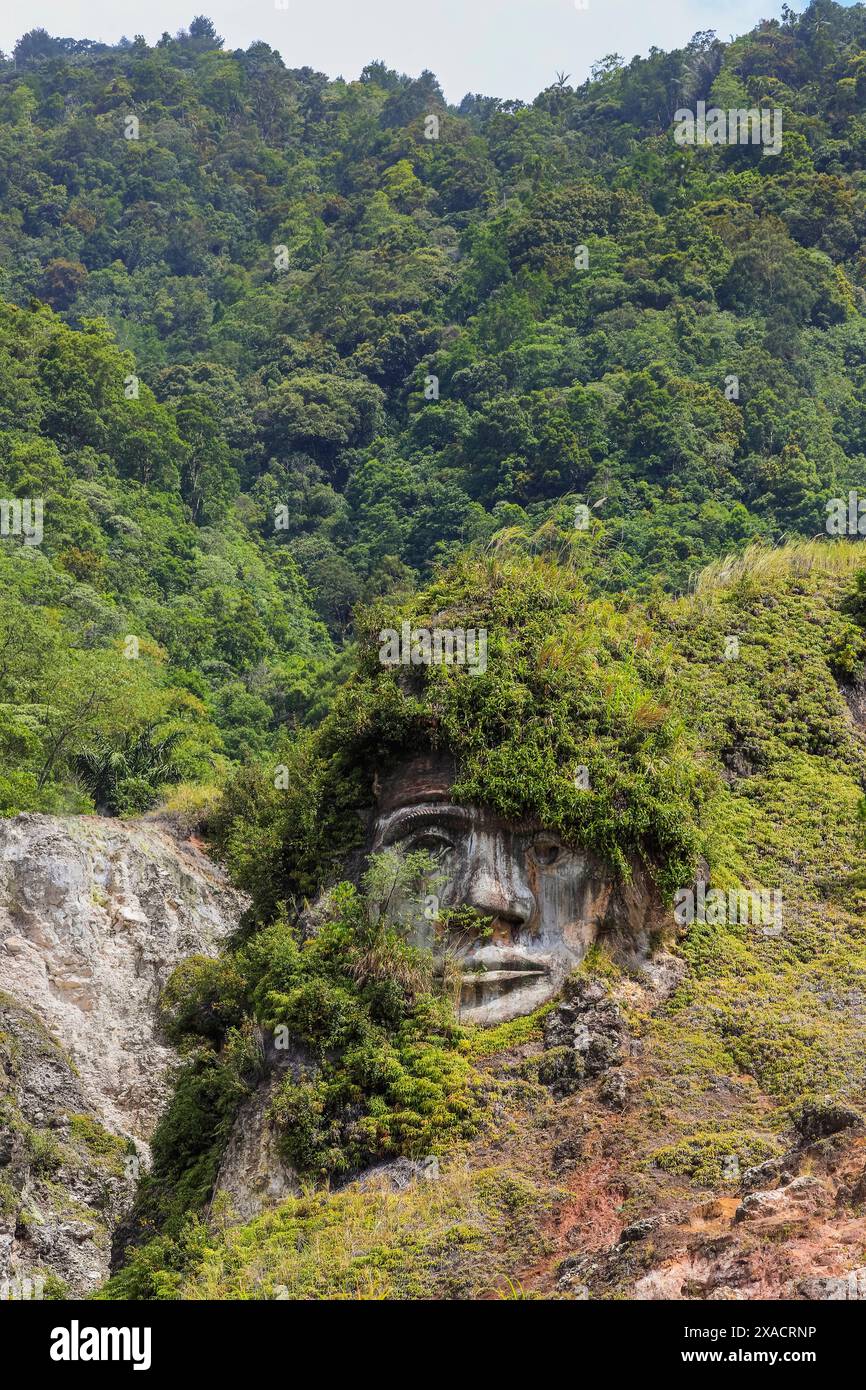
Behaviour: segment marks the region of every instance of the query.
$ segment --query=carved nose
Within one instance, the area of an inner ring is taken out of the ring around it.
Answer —
[[[506,929],[523,928],[532,917],[533,903],[528,896],[508,892],[506,887],[497,876],[482,868],[473,875],[466,896],[466,904],[485,917],[494,919],[494,935],[498,925]]]

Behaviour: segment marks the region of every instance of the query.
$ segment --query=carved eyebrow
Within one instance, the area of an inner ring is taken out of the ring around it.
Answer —
[[[394,812],[387,822],[382,835],[383,842],[387,843],[409,830],[426,825],[443,822],[463,827],[469,822],[470,817],[465,808],[449,804],[431,804],[424,806],[409,807]]]

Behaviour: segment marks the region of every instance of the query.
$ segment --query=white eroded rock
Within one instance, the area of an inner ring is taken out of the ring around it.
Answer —
[[[220,869],[189,842],[178,842],[156,819],[125,822],[97,817],[23,814],[0,822],[0,988],[37,1016],[75,1064],[86,1103],[112,1132],[147,1141],[164,1102],[166,1069],[173,1054],[157,1035],[156,1006],[160,991],[179,960],[193,953],[215,954],[220,942],[235,927],[245,901],[230,887]]]

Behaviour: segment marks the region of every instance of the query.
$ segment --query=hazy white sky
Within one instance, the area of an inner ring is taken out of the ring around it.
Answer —
[[[279,51],[289,66],[309,65],[332,76],[356,77],[366,63],[376,58],[414,76],[426,66],[436,73],[450,101],[458,101],[468,91],[530,100],[562,70],[581,80],[595,60],[614,51],[628,59],[654,45],[664,49],[684,44],[696,30],[713,28],[723,40],[750,29],[761,18],[778,17],[783,0],[564,0],[149,0],[141,5],[110,0],[3,0],[0,16],[0,49],[10,52],[21,32],[42,26],[55,35],[112,41],[141,32],[151,44],[166,30],[173,34],[199,12],[211,16],[230,49],[263,39]],[[806,0],[793,0],[792,9],[803,10]]]

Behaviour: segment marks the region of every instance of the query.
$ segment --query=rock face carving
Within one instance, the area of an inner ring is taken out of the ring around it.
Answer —
[[[530,1012],[557,994],[567,976],[595,942],[604,939],[623,963],[635,964],[648,956],[653,936],[664,927],[662,903],[642,867],[635,865],[630,883],[622,884],[601,860],[537,826],[505,822],[484,808],[460,806],[450,799],[453,771],[446,760],[417,758],[402,765],[380,782],[369,848],[373,853],[395,845],[407,851],[425,850],[437,864],[429,890],[443,908],[470,907],[487,921],[482,930],[441,930],[428,907],[428,915],[407,897],[389,904],[389,915],[411,925],[417,943],[432,949],[442,962],[449,955],[461,972],[460,1013],[462,1021],[492,1025]]]
[[[661,901],[645,873],[636,866],[631,882],[623,885],[597,857],[572,848],[536,827],[507,823],[482,808],[464,807],[452,801],[453,767],[445,760],[415,757],[376,780],[376,803],[369,824],[366,852],[375,853],[392,846],[427,850],[437,865],[428,892],[436,894],[443,908],[470,906],[490,921],[484,935],[455,928],[444,933],[419,905],[417,897],[391,897],[388,914],[410,928],[416,943],[432,950],[442,963],[449,955],[462,972],[459,1007],[462,1021],[492,1025],[527,1013],[554,996],[593,943],[604,938],[622,963],[638,965],[648,958],[652,941],[666,923]],[[263,1037],[268,1073],[238,1114],[220,1170],[216,1191],[228,1198],[236,1215],[247,1218],[300,1188],[296,1176],[280,1157],[268,1107],[286,1068],[310,1071],[315,1062],[301,1053],[276,1054]],[[599,1051],[609,1040],[597,1030],[610,1021],[610,1007],[603,1019],[599,1007],[592,1016],[597,1031],[586,1033],[585,1061],[573,1019],[566,1038],[547,1041],[551,1048],[565,1040],[578,1058],[580,1073],[597,1074],[620,1059],[613,1040],[603,1057]],[[327,892],[304,913],[303,930],[315,933],[319,918],[327,912]],[[357,877],[364,856],[345,871]]]

